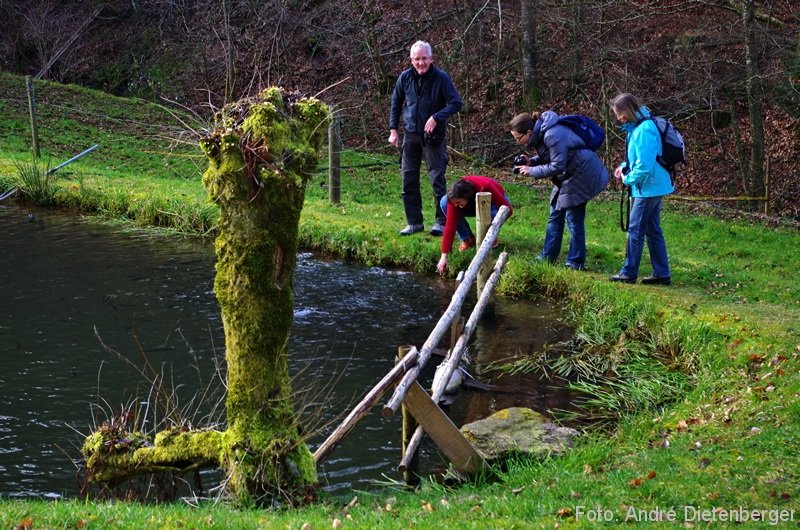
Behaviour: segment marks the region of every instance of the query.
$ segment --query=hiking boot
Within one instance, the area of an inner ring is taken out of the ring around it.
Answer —
[[[620,273],[621,274],[616,274],[609,277],[609,281],[616,282],[629,283],[631,284],[636,283],[636,277],[629,277]]]
[[[444,229],[444,228],[443,224],[438,221],[436,221],[432,227],[430,231],[430,235],[433,236],[442,236]]]
[[[469,236],[466,240],[462,241],[459,247],[459,252],[463,252],[474,246],[476,242],[475,236],[473,235],[474,236]]]
[[[671,284],[671,277],[667,276],[667,277],[649,276],[642,278],[642,284],[659,285],[667,285],[667,286]]]
[[[400,236],[405,236],[420,232],[424,230],[423,224],[409,224],[403,229],[399,231]]]

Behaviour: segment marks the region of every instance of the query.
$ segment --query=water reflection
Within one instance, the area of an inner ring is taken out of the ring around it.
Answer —
[[[214,258],[211,243],[163,237],[140,231],[123,231],[57,212],[0,205],[0,231],[4,247],[0,255],[0,353],[0,496],[71,496],[78,493],[71,457],[78,456],[79,433],[88,433],[96,408],[119,410],[119,404],[147,394],[149,384],[138,371],[147,362],[168,381],[185,404],[210,382],[224,345],[219,309],[212,291]],[[290,342],[290,366],[301,401],[325,404],[306,425],[310,433],[327,426],[325,433],[391,368],[399,345],[423,343],[450,300],[454,285],[434,277],[376,268],[364,268],[301,253],[295,277],[295,319]],[[376,480],[401,478],[395,470],[400,458],[400,418],[384,419],[377,410],[368,415],[320,468],[320,478],[330,492],[368,488]],[[499,300],[495,318],[481,325],[471,349],[483,359],[524,354],[558,337],[564,327],[549,314],[558,311],[550,306]],[[481,415],[506,403],[504,392],[465,392],[453,406],[455,416]],[[532,399],[545,404],[553,393],[546,382],[530,380]],[[309,441],[314,448],[325,438],[320,433]],[[428,446],[426,456],[434,461],[442,459]],[[114,351],[131,360],[125,363]]]

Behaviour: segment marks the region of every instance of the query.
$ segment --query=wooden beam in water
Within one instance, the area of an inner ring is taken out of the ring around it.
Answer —
[[[473,474],[482,469],[485,464],[484,459],[447,416],[430,397],[420,385],[415,381],[409,388],[403,403],[420,425],[429,435],[440,449],[460,472]]]

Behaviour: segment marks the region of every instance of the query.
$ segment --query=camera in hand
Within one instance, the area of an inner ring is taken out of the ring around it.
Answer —
[[[527,165],[528,161],[527,157],[522,154],[515,156],[513,163],[512,174],[520,174],[520,169],[516,166],[522,166]]]

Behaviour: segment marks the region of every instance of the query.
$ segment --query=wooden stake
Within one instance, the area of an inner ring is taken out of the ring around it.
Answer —
[[[487,231],[492,221],[491,214],[491,193],[485,192],[476,193],[476,222],[477,244],[480,245],[483,241]],[[480,297],[492,268],[491,259],[485,259],[482,263],[479,269],[476,282],[477,292],[477,296]]]
[[[35,87],[33,83],[33,79],[31,75],[27,75],[25,78],[26,87],[28,99],[32,138],[32,144],[33,154],[35,158],[40,158],[40,153],[38,131],[35,92]]]
[[[338,114],[334,112],[332,121],[329,127],[329,159],[328,182],[328,188],[329,200],[331,204],[339,204],[341,195],[340,188],[340,153],[341,149],[340,126],[340,118]]]
[[[409,485],[415,485],[419,483],[419,477],[417,473],[418,467],[418,453],[415,448],[412,452],[408,452],[407,448],[418,425],[413,416],[404,404],[402,410],[402,438],[401,442],[402,452],[402,460],[408,462],[408,465],[402,470],[405,482]],[[398,362],[400,362],[410,349],[408,346],[401,346],[398,351]]]

